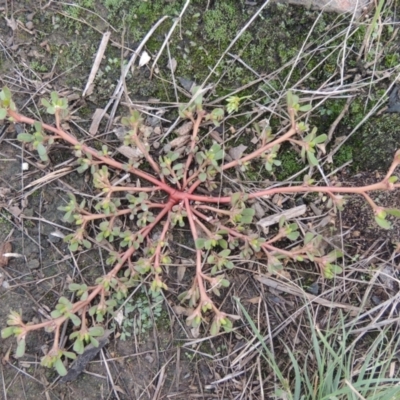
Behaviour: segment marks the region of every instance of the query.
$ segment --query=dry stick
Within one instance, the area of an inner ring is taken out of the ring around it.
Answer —
[[[90,87],[94,81],[105,51],[107,47],[108,42],[111,35],[110,31],[104,33],[100,44],[93,65],[86,85],[81,97],[85,97],[86,94]]]

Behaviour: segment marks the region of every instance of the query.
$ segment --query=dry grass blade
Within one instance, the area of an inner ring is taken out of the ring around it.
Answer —
[[[254,278],[263,284],[278,291],[282,291],[293,295],[307,299],[311,304],[312,302],[331,308],[341,308],[350,311],[354,313],[360,313],[364,309],[346,304],[334,302],[311,294],[306,292],[299,287],[265,276],[256,275]]]
[[[27,185],[25,186],[24,190],[29,189],[27,188],[35,187],[34,190],[36,190],[43,186],[48,184],[72,172],[73,169],[70,167],[65,167],[51,172],[40,178],[33,181]]]
[[[82,93],[82,97],[85,97],[86,95],[90,95],[93,90],[92,86],[95,78],[98,71],[109,41],[111,35],[110,31],[104,33],[97,52],[92,67],[89,77],[85,87]]]

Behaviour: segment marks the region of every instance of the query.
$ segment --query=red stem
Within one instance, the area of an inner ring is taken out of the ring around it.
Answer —
[[[73,145],[81,145],[82,150],[86,153],[91,155],[104,163],[108,165],[121,170],[125,170],[124,166],[125,165],[107,156],[103,156],[98,153],[98,151],[86,145],[82,144],[74,137],[61,129],[58,129],[48,124],[42,123],[42,127],[47,130],[56,134],[64,140],[69,143]],[[133,167],[129,167],[128,171],[152,183],[169,194],[175,191],[169,186],[167,184],[160,181],[153,176],[143,171],[137,169]],[[9,116],[16,122],[25,123],[30,125],[34,124],[35,120],[21,115],[15,111],[9,109],[8,112]]]
[[[200,249],[196,249],[196,276],[198,284],[199,289],[201,302],[208,300],[208,296],[205,290],[202,278],[202,258]],[[193,240],[196,242],[198,238],[197,232],[195,224],[195,218],[192,212],[188,199],[185,199],[185,206],[189,223],[191,229]]]
[[[175,202],[171,201],[166,204],[164,209],[159,213],[153,222],[144,228],[142,228],[139,232],[143,237],[143,238],[147,237],[156,224],[158,224],[163,217],[171,210]],[[55,319],[44,321],[44,322],[32,325],[24,325],[25,332],[33,331],[42,328],[53,325],[57,328],[64,322],[69,318],[65,316],[62,316]],[[99,283],[94,289],[87,298],[86,300],[82,300],[77,302],[73,304],[73,308],[70,312],[75,314],[77,311],[91,303],[92,300],[103,290],[103,286]],[[119,263],[117,263],[111,271],[107,273],[106,277],[114,277],[119,271],[128,259],[131,257],[136,248],[132,247],[125,251]]]
[[[205,112],[201,110],[202,111],[198,111],[197,118],[195,122],[194,123],[192,136],[191,141],[191,145],[184,171],[183,176],[183,188],[184,190],[187,186],[187,176],[189,171],[190,165],[193,159],[193,153],[196,143],[198,132],[202,119],[205,114]]]

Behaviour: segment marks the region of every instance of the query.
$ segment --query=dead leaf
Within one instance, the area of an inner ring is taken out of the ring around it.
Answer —
[[[217,143],[222,144],[224,143],[224,141],[221,137],[217,131],[211,131],[210,134],[211,138],[215,140]]]
[[[256,297],[248,299],[244,299],[243,301],[246,302],[253,304],[259,304],[260,300],[261,302],[261,297],[259,296]]]
[[[145,51],[143,51],[141,56],[140,59],[139,63],[139,67],[141,67],[147,64],[151,59],[151,58],[147,52]]]
[[[171,148],[178,148],[183,146],[186,145],[190,138],[190,136],[180,136],[172,140],[169,144]]]
[[[291,281],[292,279],[290,272],[286,270],[280,270],[282,271],[277,271],[274,273],[278,276],[276,277],[282,278],[287,281]]]
[[[265,214],[265,209],[259,202],[255,202],[253,205],[254,211],[255,209],[255,214],[257,219],[261,219]]]
[[[149,354],[148,353],[145,357],[145,358],[151,365],[154,361],[154,358]]]
[[[11,192],[11,189],[8,188],[0,187],[0,197],[4,197]]]
[[[89,130],[90,135],[95,136],[97,132],[103,116],[104,112],[104,110],[100,108],[97,108],[94,113],[92,117],[92,122],[90,127]]]
[[[186,266],[182,266],[182,265],[177,267],[177,278],[178,282],[181,282],[185,274],[186,270]]]
[[[174,73],[177,67],[177,62],[175,58],[171,58],[167,66],[170,70]]]
[[[176,305],[172,307],[172,308],[177,315],[181,315],[188,316],[192,315],[193,311],[194,311],[193,308],[186,308],[179,305]]]
[[[240,144],[239,146],[232,148],[228,151],[228,153],[232,158],[233,160],[237,160],[241,158],[243,153],[247,148],[247,146]]]
[[[279,207],[281,207],[283,203],[283,196],[279,194],[275,194],[272,199],[272,202]]]
[[[2,359],[2,364],[5,365],[9,362],[10,358],[10,354],[12,347],[11,345],[10,347]]]
[[[131,147],[123,145],[123,146],[118,147],[117,150],[119,152],[129,159],[137,159],[141,157],[142,157],[143,153],[138,149],[134,149]]]
[[[118,324],[120,326],[121,326],[123,321],[125,318],[123,312],[123,310],[122,309],[118,311],[115,316],[114,319]]]
[[[126,395],[126,393],[120,386],[116,385],[114,385],[113,388],[117,391],[125,395]]]
[[[8,207],[7,210],[8,211],[15,217],[18,218],[19,216],[22,212],[22,211],[19,207],[15,206],[10,206],[12,207]]]
[[[9,264],[8,263],[9,258],[4,256],[4,254],[11,253],[12,249],[12,247],[11,242],[5,242],[0,245],[0,267],[5,267]]]
[[[283,212],[272,215],[258,221],[257,224],[263,228],[268,227],[279,222],[280,218],[284,216],[285,216],[287,221],[288,220],[298,217],[302,215],[306,212],[306,208],[305,204],[300,206],[285,210]]]
[[[180,136],[184,136],[188,134],[192,131],[193,125],[193,123],[189,121],[189,122],[184,123],[183,125],[178,128],[179,129],[174,130],[174,133],[176,133]]]
[[[12,17],[9,19],[6,17],[5,17],[7,24],[14,32],[16,30],[18,25],[16,20]]]

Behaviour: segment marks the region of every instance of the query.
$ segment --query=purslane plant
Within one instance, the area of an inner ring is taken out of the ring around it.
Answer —
[[[319,164],[315,153],[319,147],[322,151],[327,137],[324,133],[317,136],[315,127],[310,133],[308,125],[299,119],[299,113],[310,110],[310,105],[300,106],[299,98],[289,91],[287,96],[288,128],[284,134],[274,135],[269,127],[256,127],[260,141],[256,150],[237,159],[225,162],[224,147],[214,142],[207,148],[200,147],[199,140],[202,124],[214,123],[217,127],[224,115],[224,109],[218,108],[208,111],[203,106],[201,90],[194,88],[192,101],[179,109],[180,116],[191,123],[191,138],[184,152],[171,151],[155,159],[152,154],[148,133],[139,112],[133,111],[121,121],[125,128],[124,145],[135,149],[136,158],[121,162],[111,156],[106,146],[97,151],[61,128],[61,123],[68,115],[67,101],[53,92],[50,100],[43,100],[42,105],[56,119],[53,126],[18,113],[8,87],[0,91],[0,118],[33,126],[31,131],[19,134],[18,139],[37,151],[41,161],[48,162],[52,145],[58,141],[69,143],[77,156],[79,172],[90,172],[97,195],[91,207],[71,194],[67,205],[60,208],[65,213],[64,220],[76,225],[76,231],[64,238],[72,252],[91,247],[90,230],[94,224],[97,229],[96,241],[108,241],[114,248],[107,260],[110,270],[92,285],[73,283],[68,287],[78,300],[73,303],[64,297],[60,298],[50,318],[38,323],[24,322],[21,315],[13,311],[9,314],[8,327],[2,330],[2,337],[16,336],[18,344],[16,356],[21,357],[25,350],[25,338],[29,332],[43,328],[54,333],[54,344],[42,360],[43,365],[56,368],[60,375],[67,373],[62,360],[80,354],[88,343],[96,344],[103,331],[101,324],[107,315],[112,315],[117,306],[117,301],[127,297],[131,288],[139,283],[141,275],[151,275],[151,291],[168,290],[163,278],[163,267],[171,264],[174,256],[167,243],[175,226],[189,228],[195,245],[195,275],[190,287],[178,296],[181,302],[187,302],[191,311],[186,323],[195,331],[203,324],[213,336],[221,330],[230,331],[235,317],[219,309],[216,300],[222,290],[229,286],[228,271],[234,268],[234,258],[248,260],[260,253],[266,260],[266,267],[271,273],[281,270],[289,260],[313,262],[327,279],[343,271],[335,261],[343,255],[337,249],[325,254],[319,245],[323,237],[307,232],[301,241],[298,225],[281,218],[277,231],[270,237],[262,237],[250,228],[256,211],[251,205],[251,200],[286,193],[321,193],[328,198],[327,204],[336,209],[342,209],[345,200],[344,195],[355,194],[363,196],[374,212],[376,222],[383,228],[391,228],[387,215],[400,216],[400,210],[379,207],[367,193],[377,190],[393,190],[400,187],[394,172],[400,161],[400,150],[396,153],[391,166],[382,181],[364,187],[314,186],[310,177],[305,177],[304,183],[297,186],[268,188],[250,193],[233,193],[229,195],[203,195],[205,190],[209,193],[220,187],[221,174],[236,167],[245,172],[253,160],[260,159],[268,172],[279,165],[279,147],[287,141],[298,149],[303,160],[313,166]],[[70,337],[74,352],[59,349],[60,328],[68,320],[76,327]],[[136,186],[124,186],[114,179],[116,170],[132,174],[139,181]],[[282,239],[296,241],[296,245],[289,250],[278,247]],[[129,223],[121,224],[122,218]]]

